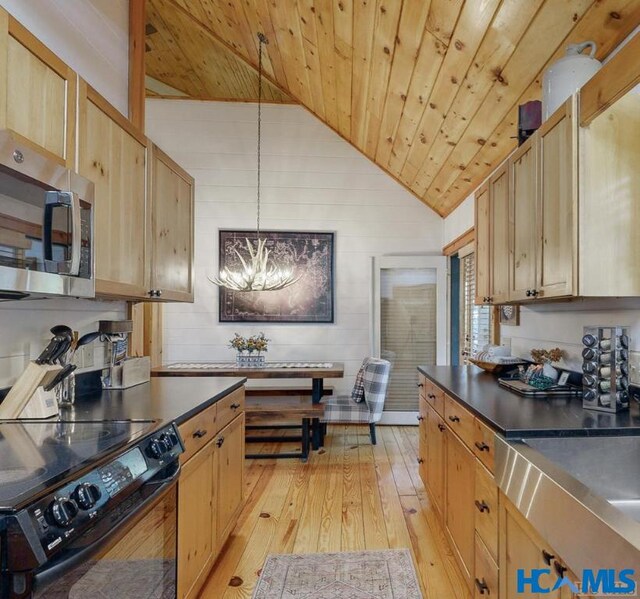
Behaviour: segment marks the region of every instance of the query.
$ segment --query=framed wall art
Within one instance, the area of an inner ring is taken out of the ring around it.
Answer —
[[[272,260],[278,264],[293,268],[299,279],[292,285],[281,290],[267,291],[235,292],[223,287],[219,288],[219,322],[248,323],[334,323],[334,254],[335,236],[334,232],[290,231],[260,231],[260,238],[265,240]],[[241,267],[240,256],[247,257],[246,239],[255,244],[257,239],[257,231],[237,230],[221,230],[219,234],[219,269]]]

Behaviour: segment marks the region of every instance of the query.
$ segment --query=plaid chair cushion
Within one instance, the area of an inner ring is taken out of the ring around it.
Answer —
[[[351,398],[357,403],[363,402],[365,398],[364,379],[365,370],[367,365],[369,361],[369,358],[365,358],[357,374],[354,386],[351,394]]]
[[[329,396],[322,402],[325,407],[324,417],[321,419],[325,422],[358,422],[367,423],[369,420],[369,410],[364,402],[357,403],[349,396]]]

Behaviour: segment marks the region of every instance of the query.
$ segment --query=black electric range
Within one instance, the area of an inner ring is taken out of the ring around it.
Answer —
[[[88,422],[38,421],[0,421],[0,512],[15,511],[68,478],[80,473],[85,469],[94,466],[103,458],[114,454],[152,431],[155,427],[155,421],[110,421]]]

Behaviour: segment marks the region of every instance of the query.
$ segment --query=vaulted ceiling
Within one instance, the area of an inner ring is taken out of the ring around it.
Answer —
[[[640,0],[148,0],[148,20],[156,31],[147,35],[147,74],[198,99],[252,99],[257,92],[258,31],[264,32],[269,39],[264,71],[272,83],[265,97],[269,101],[301,103],[441,215],[449,214],[516,146],[518,104],[541,97],[541,76],[546,67],[563,55],[566,44],[592,39],[598,44],[597,57],[604,58],[640,21]]]

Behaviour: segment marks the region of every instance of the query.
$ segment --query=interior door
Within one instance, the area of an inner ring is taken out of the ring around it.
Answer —
[[[382,422],[389,424],[415,424],[419,407],[416,386],[418,382],[417,365],[448,364],[447,307],[447,262],[445,256],[385,256],[374,260],[373,355],[390,360],[392,367]]]

